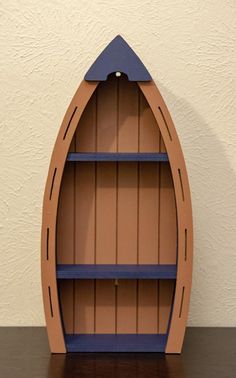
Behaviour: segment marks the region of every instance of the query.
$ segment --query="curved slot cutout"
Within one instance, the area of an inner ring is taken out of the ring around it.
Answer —
[[[185,245],[184,249],[185,247],[184,251],[185,261],[187,261],[187,229],[185,229]]]
[[[182,314],[183,304],[185,291],[185,287],[183,285],[182,292],[181,301],[179,313],[179,318],[181,318]]]
[[[51,200],[53,189],[55,179],[57,168],[55,168],[54,171],[52,179],[51,187],[50,192],[49,200]]]
[[[185,200],[184,193],[183,185],[181,171],[182,170],[178,169],[178,173],[180,182],[182,197],[183,202]]]
[[[158,108],[160,112],[165,125],[170,139],[170,141],[172,141],[172,137],[167,123],[162,110],[160,106]]]
[[[52,302],[51,293],[51,289],[49,285],[48,288],[48,292],[49,298],[50,310],[51,316],[53,319],[53,309]]]
[[[47,232],[46,243],[46,257],[48,261],[49,259],[49,228],[47,228]]]
[[[77,109],[77,106],[76,106],[72,114],[66,129],[63,137],[63,139],[64,141],[66,137],[71,123]]]

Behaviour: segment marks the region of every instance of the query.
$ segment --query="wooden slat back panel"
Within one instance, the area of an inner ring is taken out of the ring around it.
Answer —
[[[96,264],[116,264],[116,210],[117,206],[116,202],[117,192],[117,168],[116,163],[97,163],[96,186]],[[98,88],[97,99],[97,152],[117,152],[117,104],[118,98],[117,94],[118,88],[118,84],[115,77],[111,77],[106,83],[101,83]],[[95,333],[114,333],[116,328],[116,315],[115,302],[116,304],[114,282],[111,280],[99,281],[97,280],[96,284]]]
[[[115,288],[113,280],[96,280],[96,296],[95,319],[95,333],[101,334],[111,333],[115,333],[116,327],[115,319],[116,307],[115,292]]]
[[[97,163],[96,188],[96,264],[114,264],[116,260],[116,180],[116,163]],[[117,152],[117,146],[117,80],[111,77],[106,86],[103,82],[98,88],[97,101],[97,129],[96,133],[97,137],[97,152],[107,151],[110,152]]]
[[[96,134],[97,144],[97,152],[117,152],[117,113],[118,91],[118,80],[114,77],[112,77],[106,82],[99,84],[97,91],[97,130]]]
[[[74,304],[75,320],[74,333],[78,333],[82,334],[89,333],[94,333],[95,329],[95,303],[94,286],[95,288],[94,280],[75,280],[75,293]]]
[[[75,233],[74,237],[75,249],[75,264],[93,264],[95,261],[95,245],[94,241],[95,235],[95,163],[84,163],[86,164],[75,163],[75,199],[74,203],[75,209]],[[94,333],[94,280],[76,281],[75,283],[74,309],[73,307],[75,321],[74,328],[75,333]],[[76,131],[76,141],[75,152],[96,152],[96,93],[94,93],[87,106],[82,116]]]
[[[159,164],[153,163],[139,163],[139,188],[138,227],[138,260],[139,264],[158,264],[158,252],[159,236],[158,232],[159,222]],[[138,284],[138,333],[158,333],[158,282],[151,280],[140,280]],[[140,90],[139,113],[139,152],[159,152],[160,140],[161,136],[152,112],[146,100]]]
[[[138,163],[130,163],[122,162],[118,164],[117,221],[117,264],[136,264],[138,261],[137,251],[138,235]],[[139,125],[139,121],[138,117],[139,113],[139,92],[137,84],[129,81],[122,75],[118,81],[119,90],[118,107],[118,152],[138,152]],[[120,280],[117,287],[117,333],[136,333],[137,329],[137,282],[132,280]]]
[[[61,192],[58,222],[58,262],[63,263],[92,264],[157,264],[175,264],[177,239],[176,232],[176,214],[174,190],[169,164],[124,162],[117,163],[101,162],[99,163],[70,163],[66,165]],[[86,333],[166,333],[175,285],[172,281],[137,280],[103,280],[84,280],[86,281],[64,282],[60,289],[65,332]],[[136,83],[127,81],[125,77],[117,78],[113,76],[99,85],[82,116],[70,151],[82,152],[164,152],[165,148],[156,121],[148,104]]]
[[[154,280],[139,280],[137,289],[138,291],[138,295],[137,318],[137,333],[141,334],[145,333],[146,334],[153,334],[158,333],[158,281]]]

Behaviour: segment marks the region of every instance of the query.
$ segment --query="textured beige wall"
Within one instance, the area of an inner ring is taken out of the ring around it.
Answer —
[[[185,155],[191,183],[194,215],[195,243],[194,276],[189,324],[196,326],[236,326],[236,147],[236,88],[235,84],[236,4],[234,0],[181,1],[119,0],[115,2],[106,0],[94,1],[13,1],[2,2],[0,27],[1,55],[1,83],[0,186],[1,193],[0,210],[0,325],[44,325],[40,280],[40,227],[43,192],[51,153],[60,124],[69,102],[84,74],[99,53],[115,35],[122,34],[138,54],[157,83],[166,101],[175,123]]]

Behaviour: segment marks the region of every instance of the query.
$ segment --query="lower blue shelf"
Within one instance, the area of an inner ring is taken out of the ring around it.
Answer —
[[[68,334],[64,336],[68,353],[69,352],[165,352],[165,350],[167,339],[167,334]]]
[[[90,161],[126,161],[135,162],[139,161],[144,162],[168,162],[168,157],[167,153],[111,153],[99,152],[97,153],[69,153],[67,157],[67,161],[85,161],[83,162]]]
[[[104,264],[100,265],[74,264],[76,265],[70,264],[65,265],[63,264],[57,264],[57,278],[60,279],[175,279],[176,277],[177,268],[176,265],[163,265],[159,264],[155,265],[126,265],[122,264],[112,265],[109,264],[105,265]]]

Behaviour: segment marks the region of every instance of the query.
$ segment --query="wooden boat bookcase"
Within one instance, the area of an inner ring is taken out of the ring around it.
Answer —
[[[77,352],[152,352],[181,353],[189,306],[192,271],[192,216],[190,192],[185,164],[177,134],[166,106],[150,75],[140,60],[121,36],[117,36],[105,49],[90,68],[71,102],[66,113],[53,150],[44,196],[42,230],[42,283],[45,314],[50,347],[53,353]]]

